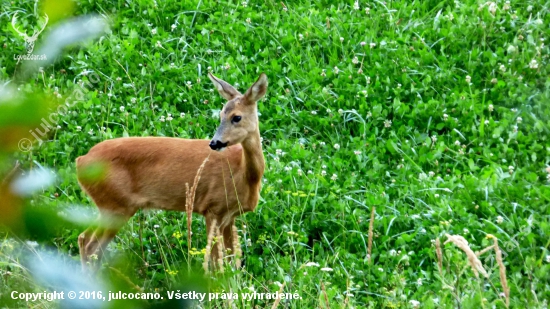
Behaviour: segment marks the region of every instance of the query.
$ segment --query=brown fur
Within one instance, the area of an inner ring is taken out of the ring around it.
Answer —
[[[106,247],[126,221],[132,217],[139,209],[149,208],[185,211],[186,199],[186,183],[193,184],[199,166],[208,157],[196,189],[193,211],[206,217],[207,231],[211,229],[212,221],[220,229],[225,247],[231,249],[232,253],[236,252],[233,229],[235,217],[244,213],[254,210],[258,202],[264,168],[264,160],[259,135],[256,101],[264,95],[267,87],[267,80],[263,74],[249,91],[243,96],[230,85],[214,76],[210,76],[222,96],[230,100],[226,106],[231,108],[231,113],[222,114],[221,124],[214,138],[219,138],[230,145],[223,151],[212,151],[209,146],[209,141],[161,137],[139,137],[119,138],[102,142],[93,147],[86,155],[76,159],[77,171],[80,185],[94,201],[100,212],[100,227],[86,229],[79,237],[79,244],[83,268],[88,263],[91,255],[97,254],[99,260]],[[106,168],[106,173],[101,180],[88,181],[82,174],[83,168],[95,163],[102,163]],[[236,124],[231,122],[231,117],[237,113],[243,117],[242,121]],[[218,261],[219,250],[212,249],[212,261]]]

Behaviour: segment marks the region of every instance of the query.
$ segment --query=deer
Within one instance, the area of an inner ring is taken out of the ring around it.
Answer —
[[[267,77],[263,72],[253,85],[243,94],[227,82],[209,73],[208,76],[221,96],[227,101],[220,112],[220,124],[211,140],[170,137],[123,137],[102,141],[91,148],[87,154],[76,159],[77,178],[82,189],[93,200],[99,211],[98,219],[99,224],[91,226],[79,235],[78,243],[83,271],[89,268],[92,257],[97,264],[92,269],[97,270],[108,244],[113,240],[118,232],[139,209],[152,209],[186,211],[186,204],[190,198],[186,189],[187,184],[193,184],[199,169],[202,171],[194,192],[192,211],[205,217],[207,231],[218,230],[223,240],[212,244],[210,256],[213,261],[221,261],[225,252],[241,252],[235,225],[236,217],[253,211],[258,204],[265,165],[260,135],[257,102],[266,94],[268,83]],[[106,169],[100,179],[87,179],[84,175],[85,168],[99,163]]]
[[[33,32],[33,36],[28,36],[26,32],[23,32],[17,29],[16,25],[17,17],[17,13],[15,13],[12,18],[12,26],[15,31],[22,37],[23,37],[25,41],[27,44],[27,54],[31,54],[33,52],[35,44],[37,40],[39,35],[43,32],[49,20],[49,18],[47,14],[45,16],[45,21],[43,25],[42,29],[37,32]]]

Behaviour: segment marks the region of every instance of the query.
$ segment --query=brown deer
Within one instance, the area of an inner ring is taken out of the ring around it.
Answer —
[[[268,83],[266,75],[262,73],[254,84],[243,94],[226,82],[209,73],[209,77],[223,98],[228,100],[220,113],[221,123],[211,141],[205,140],[158,137],[138,137],[118,138],[101,142],[93,147],[87,154],[76,159],[77,173],[81,187],[93,199],[99,210],[99,225],[88,229],[78,236],[78,241],[83,269],[86,269],[91,255],[96,254],[98,266],[103,252],[122,226],[140,209],[148,208],[185,211],[187,199],[186,184],[192,185],[199,169],[203,165],[201,175],[195,190],[195,196],[192,211],[205,216],[207,231],[219,229],[225,248],[234,252],[240,249],[234,226],[235,217],[254,210],[258,203],[265,164],[261,145],[256,102],[266,94]],[[106,171],[101,179],[91,180],[83,176],[85,168],[99,163],[106,167]],[[221,241],[212,247],[212,259],[219,262],[221,250]]]

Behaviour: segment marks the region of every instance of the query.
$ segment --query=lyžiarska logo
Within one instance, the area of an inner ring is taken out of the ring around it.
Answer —
[[[15,31],[23,38],[26,44],[26,48],[27,54],[22,55],[18,55],[14,54],[14,59],[19,61],[24,60],[45,60],[47,59],[45,54],[41,55],[37,55],[33,54],[34,48],[39,35],[43,32],[47,24],[49,19],[47,15],[44,16],[45,20],[43,24],[41,30],[33,32],[32,36],[29,36],[26,31],[22,31],[18,29],[16,25],[17,21],[17,13],[14,13],[12,20],[12,26]]]

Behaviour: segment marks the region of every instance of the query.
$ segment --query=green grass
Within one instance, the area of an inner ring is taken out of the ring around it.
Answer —
[[[495,3],[475,1],[360,1],[356,10],[353,1],[337,4],[327,1],[228,1],[77,1],[74,15],[100,13],[111,19],[111,30],[99,39],[65,51],[58,61],[18,86],[23,93],[45,93],[60,105],[82,86],[86,89],[83,99],[72,105],[51,131],[28,152],[18,152],[8,157],[19,159],[25,170],[43,166],[56,170],[58,183],[32,196],[29,207],[69,214],[71,210],[94,216],[95,207],[76,182],[74,160],[102,140],[125,136],[164,136],[204,139],[212,138],[219,121],[216,116],[224,101],[214,90],[206,74],[210,71],[244,91],[264,71],[270,83],[265,100],[258,102],[266,168],[260,202],[255,212],[241,217],[237,222],[245,259],[244,268],[220,279],[215,291],[274,292],[285,282],[284,292],[301,294],[302,300],[282,300],[279,308],[413,308],[416,300],[421,308],[505,308],[495,254],[491,251],[479,257],[490,277],[476,280],[465,254],[451,244],[444,245],[443,271],[438,271],[434,239],[446,240],[445,233],[465,236],[474,252],[493,244],[487,233],[498,237],[510,288],[510,308],[547,308],[550,297],[550,173],[545,169],[550,163],[550,73],[548,69],[549,1]],[[204,219],[194,215],[191,255],[187,253],[186,216],[183,212],[140,212],[127,224],[110,246],[102,273],[108,280],[121,281],[122,275],[146,291],[171,291],[178,288],[189,268],[199,268],[204,258],[199,252],[207,245]],[[0,82],[11,81],[22,70],[12,54],[25,54],[24,40],[13,32],[10,22],[13,13],[19,12],[19,25],[30,33],[37,20],[34,1],[2,2],[0,18]],[[0,244],[0,299],[5,300],[14,289],[43,290],[22,265],[21,256],[30,247],[5,236]],[[59,253],[67,265],[78,262],[77,238],[83,227],[62,227],[39,239],[38,248]],[[270,308],[273,300],[237,301],[237,308]],[[371,207],[376,207],[371,263],[367,255]],[[229,301],[218,300],[201,304],[205,308],[230,308]],[[10,307],[27,307],[26,302],[11,302]],[[88,83],[93,73],[99,75],[99,83]],[[50,303],[36,303],[38,308],[50,308]]]

